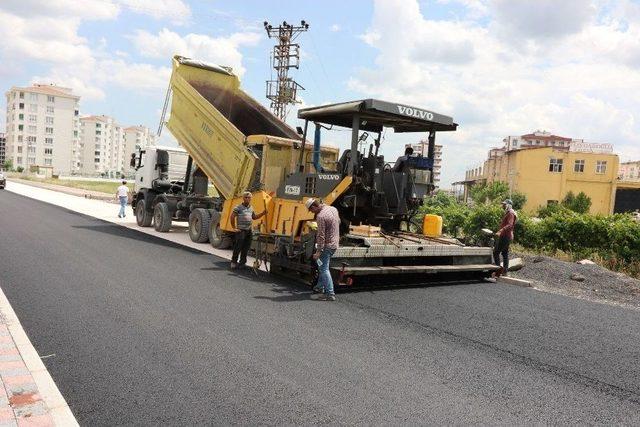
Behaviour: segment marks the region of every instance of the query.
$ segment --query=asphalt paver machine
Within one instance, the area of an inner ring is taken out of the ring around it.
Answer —
[[[171,114],[167,126],[201,173],[207,176],[219,195],[215,203],[202,207],[191,201],[195,196],[179,194],[179,206],[201,214],[202,221],[194,221],[194,237],[205,235],[215,248],[229,248],[233,230],[230,220],[232,209],[242,201],[241,194],[247,190],[253,193],[252,204],[256,213],[267,209],[268,215],[254,222],[254,250],[258,263],[265,262],[271,271],[313,283],[317,273],[312,257],[315,243],[314,216],[304,207],[308,198],[317,198],[337,208],[342,219],[340,247],[332,259],[331,272],[336,286],[355,287],[370,285],[420,284],[487,277],[496,268],[491,264],[491,248],[465,246],[454,239],[412,233],[406,225],[433,189],[433,160],[436,132],[454,131],[457,127],[452,118],[420,108],[371,99],[321,106],[299,110],[298,117],[305,122],[298,132],[287,125],[241,89],[239,79],[230,69],[177,56],[173,59]],[[392,167],[379,152],[382,131],[391,127],[396,133],[411,132],[429,135],[429,150],[426,156],[417,155],[407,158],[399,168]],[[351,128],[351,146],[341,154],[337,149],[321,144],[323,128]],[[313,142],[307,142],[309,129],[314,133]],[[151,201],[143,206],[151,211],[155,205]],[[149,163],[144,167],[155,168],[159,166]],[[154,194],[155,200],[167,196]]]

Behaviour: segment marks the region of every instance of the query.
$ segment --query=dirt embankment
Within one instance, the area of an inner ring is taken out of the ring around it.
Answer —
[[[563,261],[545,256],[521,255],[526,265],[519,271],[510,273],[513,277],[530,280],[533,286],[541,290],[601,302],[620,304],[640,309],[640,281],[621,273],[617,273],[595,264],[589,264],[583,265],[572,262]]]

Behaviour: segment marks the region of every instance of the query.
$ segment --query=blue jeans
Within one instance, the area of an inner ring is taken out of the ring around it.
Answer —
[[[128,197],[126,196],[119,196],[120,206],[120,210],[119,215],[120,217],[124,217],[125,215],[125,210],[127,205],[128,199]]]
[[[334,290],[333,281],[330,272],[330,260],[336,250],[334,249],[325,248],[322,251],[320,256],[318,260],[322,262],[322,265],[318,266],[318,282],[317,287],[323,289],[325,294],[330,295],[334,295]]]

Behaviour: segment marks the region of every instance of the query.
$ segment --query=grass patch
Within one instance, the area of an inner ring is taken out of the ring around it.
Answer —
[[[117,188],[122,183],[118,182],[113,182],[97,180],[95,181],[82,181],[58,179],[42,179],[26,176],[21,176],[20,179],[43,183],[63,186],[67,187],[99,192],[111,195],[115,195]],[[133,183],[128,183],[127,185],[133,192]]]

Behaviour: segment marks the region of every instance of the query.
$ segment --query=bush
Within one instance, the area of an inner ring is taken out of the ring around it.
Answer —
[[[564,207],[572,211],[583,214],[588,213],[592,203],[590,198],[583,192],[580,192],[577,196],[570,190],[566,195],[561,204]]]
[[[18,166],[16,169],[16,170],[18,173],[22,173],[24,170],[25,169],[21,166]]]

